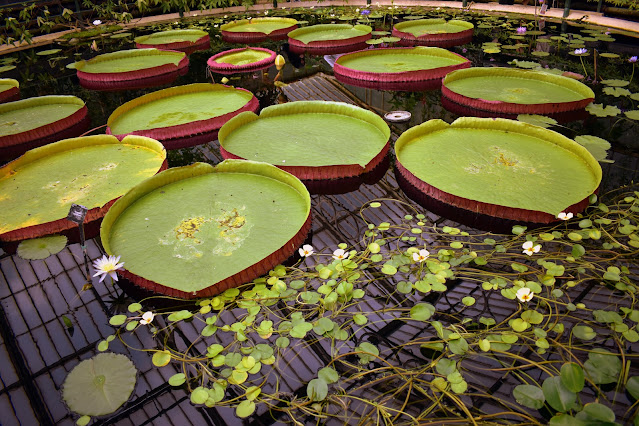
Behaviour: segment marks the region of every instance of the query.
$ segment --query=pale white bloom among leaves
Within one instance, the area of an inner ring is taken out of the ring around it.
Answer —
[[[103,23],[102,22],[101,20],[94,20],[93,23],[93,25],[97,26]]]
[[[332,257],[337,260],[342,260],[347,258],[347,253],[342,249],[336,249],[333,253]]]
[[[96,272],[93,276],[95,277],[100,276],[100,281],[101,283],[108,274],[113,280],[118,281],[118,279],[116,271],[122,269],[124,262],[118,263],[120,259],[120,256],[108,256],[104,255],[103,257],[94,261],[93,265],[96,271]]]
[[[527,302],[531,300],[533,298],[534,294],[529,288],[525,287],[521,288],[517,291],[516,296],[521,302]]]
[[[562,212],[557,215],[557,218],[562,220],[566,221],[572,218],[573,217],[573,213],[567,212],[569,213],[563,212]]]
[[[313,254],[314,253],[314,249],[311,245],[305,244],[307,245],[303,245],[303,247],[298,250],[299,254],[303,257],[307,257]]]
[[[539,252],[541,248],[541,245],[537,244],[536,246],[532,241],[527,241],[522,245],[523,250],[524,248],[523,253],[529,255],[527,256],[531,256],[535,253]]]
[[[428,258],[430,254],[428,250],[422,249],[417,252],[413,253],[413,260],[420,263],[424,261]]]
[[[142,319],[140,320],[140,324],[147,325],[153,321],[155,315],[150,311],[146,311],[142,316]]]
[[[574,54],[578,55],[582,55],[587,53],[588,51],[588,49],[584,48],[577,48],[579,49],[575,49]]]

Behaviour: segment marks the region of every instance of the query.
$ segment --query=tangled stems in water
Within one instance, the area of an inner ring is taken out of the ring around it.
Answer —
[[[292,267],[277,266],[264,278],[197,302],[194,309],[155,311],[151,323],[139,324],[143,315],[151,316],[141,302],[129,305],[129,314],[111,318],[121,342],[145,341],[143,333],[155,335],[157,346],[136,348],[151,353],[154,366],[167,369],[170,386],[186,388],[194,405],[234,407],[238,417],[249,417],[261,403],[273,414],[296,420],[306,415],[335,421],[390,424],[422,422],[432,418],[447,424],[477,424],[501,417],[536,425],[546,421],[535,411],[547,407],[562,414],[564,421],[587,416],[594,410],[623,423],[635,417],[636,403],[624,416],[611,410],[625,390],[635,398],[639,378],[631,366],[638,356],[629,349],[639,340],[637,295],[639,278],[639,192],[627,187],[609,195],[606,205],[593,198],[589,210],[553,226],[532,230],[516,225],[511,235],[498,235],[427,223],[425,215],[399,200],[377,200],[361,208],[362,238],[355,248],[343,244],[322,253],[307,247],[303,261]],[[513,399],[503,399],[485,382],[490,377],[500,377],[512,392]],[[382,207],[409,212],[397,223],[379,221]],[[305,360],[317,358],[321,352],[321,366],[311,368],[303,380],[299,371]],[[521,250],[529,242],[541,248],[528,255]],[[601,386],[618,383],[614,395]],[[481,409],[481,402],[489,402],[490,412]],[[361,408],[356,419],[351,404]],[[99,345],[105,351],[112,338]],[[140,339],[130,339],[129,333],[139,334]],[[402,331],[388,334],[388,328]]]

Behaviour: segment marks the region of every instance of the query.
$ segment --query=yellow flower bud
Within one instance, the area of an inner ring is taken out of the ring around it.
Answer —
[[[226,77],[224,77],[221,79],[221,83],[223,84],[227,84],[229,81],[230,80]]]
[[[285,60],[283,56],[278,54],[275,60],[275,64],[278,71],[282,69],[283,68],[285,64]]]

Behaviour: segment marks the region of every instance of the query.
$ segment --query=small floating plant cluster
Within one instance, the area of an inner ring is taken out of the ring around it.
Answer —
[[[495,418],[538,424],[544,419],[555,425],[629,422],[636,417],[636,402],[625,414],[614,410],[616,399],[639,399],[639,376],[632,376],[639,311],[636,305],[639,191],[623,187],[600,203],[598,193],[608,142],[587,134],[571,139],[547,128],[587,115],[611,116],[615,107],[593,104],[594,90],[573,78],[515,58],[515,68],[473,68],[464,54],[445,50],[471,42],[475,26],[466,20],[413,15],[395,24],[401,10],[370,7],[344,14],[344,22],[304,26],[294,18],[269,16],[231,21],[218,27],[225,42],[249,44],[287,40],[293,54],[325,55],[344,54],[335,61],[334,74],[339,81],[356,86],[398,91],[440,90],[444,107],[465,116],[452,123],[433,119],[407,130],[391,145],[391,129],[377,114],[352,105],[327,102],[294,102],[262,108],[251,91],[215,83],[197,83],[158,90],[120,105],[108,119],[105,135],[81,136],[89,127],[86,104],[77,97],[47,96],[15,101],[17,83],[4,81],[7,103],[0,105],[0,152],[9,163],[0,168],[0,239],[5,249],[36,260],[79,240],[76,226],[65,218],[72,203],[86,207],[86,237],[100,236],[106,256],[94,263],[95,277],[116,281],[141,300],[109,319],[116,332],[98,345],[99,355],[79,364],[69,375],[62,391],[69,408],[82,415],[77,424],[117,411],[134,391],[136,370],[128,360],[106,351],[117,341],[128,345],[127,334],[148,330],[157,338],[160,348],[132,348],[151,352],[154,366],[178,369],[167,382],[189,392],[191,403],[200,406],[232,406],[240,419],[268,410],[291,420],[305,416],[346,420],[346,408],[356,401],[366,408],[360,422],[424,422],[432,415],[443,421],[479,423]],[[80,85],[89,90],[120,91],[168,85],[189,71],[189,54],[209,48],[211,40],[207,31],[178,29],[135,38],[136,49],[103,54],[73,63]],[[347,192],[380,179],[389,167],[392,150],[399,187],[420,206],[463,224],[501,234],[432,225],[413,207],[392,199],[369,202],[361,210],[366,229],[360,240],[317,252],[310,241],[312,194]],[[315,344],[325,345],[330,359],[297,395],[279,391],[278,379],[292,350]],[[284,67],[284,58],[268,48],[250,46],[223,51],[209,58],[206,71],[222,75]],[[206,143],[219,139],[223,162],[215,166],[201,163],[167,169],[166,151]],[[394,343],[372,337],[390,316],[400,324],[428,328],[431,335]],[[484,387],[473,371],[479,367],[498,372],[514,382],[511,401],[505,401]],[[496,41],[482,47],[485,54],[515,53],[570,39],[541,42],[539,31],[520,26],[510,38],[537,36],[536,42],[507,49]],[[399,206],[415,211],[399,223],[371,222],[370,211]],[[588,286],[615,298],[609,310],[590,310],[580,291]],[[624,80],[602,80],[604,95],[636,101]],[[436,308],[461,281],[475,285],[444,314]],[[371,42],[378,20],[392,23],[391,47]],[[185,322],[197,327],[198,339],[188,344],[170,338]],[[507,317],[494,316],[488,306],[496,299],[510,301],[513,313]],[[164,299],[192,299],[189,309],[154,308]],[[390,284],[392,297],[381,299],[374,288]],[[581,62],[590,49],[569,44]],[[382,304],[383,309],[367,311],[363,300]],[[53,122],[26,122],[35,114]],[[477,401],[497,407],[488,415]],[[281,265],[292,256],[299,256],[293,267]],[[487,31],[492,18],[476,27]]]

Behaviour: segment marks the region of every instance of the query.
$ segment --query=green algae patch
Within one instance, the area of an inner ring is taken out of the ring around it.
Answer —
[[[29,151],[16,160],[0,168],[0,209],[3,221],[0,225],[0,234],[65,219],[72,204],[81,204],[89,209],[100,208],[112,200],[120,196],[130,188],[158,172],[163,165],[166,155],[162,145],[154,140],[138,136],[133,136],[121,142],[112,136],[98,135],[64,140]]]
[[[375,114],[357,107],[341,103],[312,101],[300,101],[264,108],[259,117],[252,113],[243,113],[230,120],[220,130],[219,139],[223,149],[234,155],[248,160],[261,161],[284,167],[300,166],[311,167],[346,165],[356,165],[363,168],[385,147],[390,135],[388,127],[380,117]]]
[[[372,32],[372,28],[368,26],[364,25],[334,24],[321,24],[300,28],[292,31],[287,35],[292,39],[297,40],[305,44],[316,42],[336,40],[346,40],[358,37],[366,36]]]
[[[215,294],[257,277],[267,271],[273,261],[279,262],[291,255],[306,236],[310,227],[310,197],[304,185],[293,176],[268,164],[237,160],[226,160],[215,167],[201,163],[168,170],[146,181],[132,190],[114,204],[105,217],[101,229],[101,236],[106,252],[120,255],[125,264],[125,275],[138,285],[168,294],[184,297],[206,294]]]
[[[32,130],[58,121],[67,118],[81,109],[85,106],[84,102],[79,98],[72,96],[43,96],[41,97],[31,98],[0,105],[0,137],[14,135]]]
[[[244,107],[253,99],[253,95],[248,91],[217,84],[197,83],[161,90],[135,99],[117,108],[108,119],[107,123],[110,133],[118,135],[131,133],[135,131],[169,127],[213,118],[234,112]]]
[[[440,120],[432,120],[403,133],[396,143],[397,160],[418,179],[439,190],[456,197],[488,204],[547,213],[555,217],[567,208],[580,202],[596,191],[601,180],[601,168],[589,152],[574,141],[552,131],[524,123],[501,119],[460,118],[450,125]]]
[[[235,21],[225,24],[220,27],[220,31],[233,32],[262,33],[269,34],[282,29],[290,28],[297,25],[298,21],[292,18],[270,17],[264,17],[262,18],[257,18]]]
[[[80,61],[75,63],[75,69],[82,72],[94,74],[107,73],[120,73],[143,70],[170,64],[177,66],[185,58],[185,53],[170,51],[165,51],[154,49],[131,49],[100,55],[86,61]]]
[[[192,29],[186,29],[182,30],[171,30],[159,32],[148,35],[137,37],[134,39],[135,43],[146,45],[159,45],[186,42],[191,42],[193,43],[208,35],[208,32],[202,30]]]

